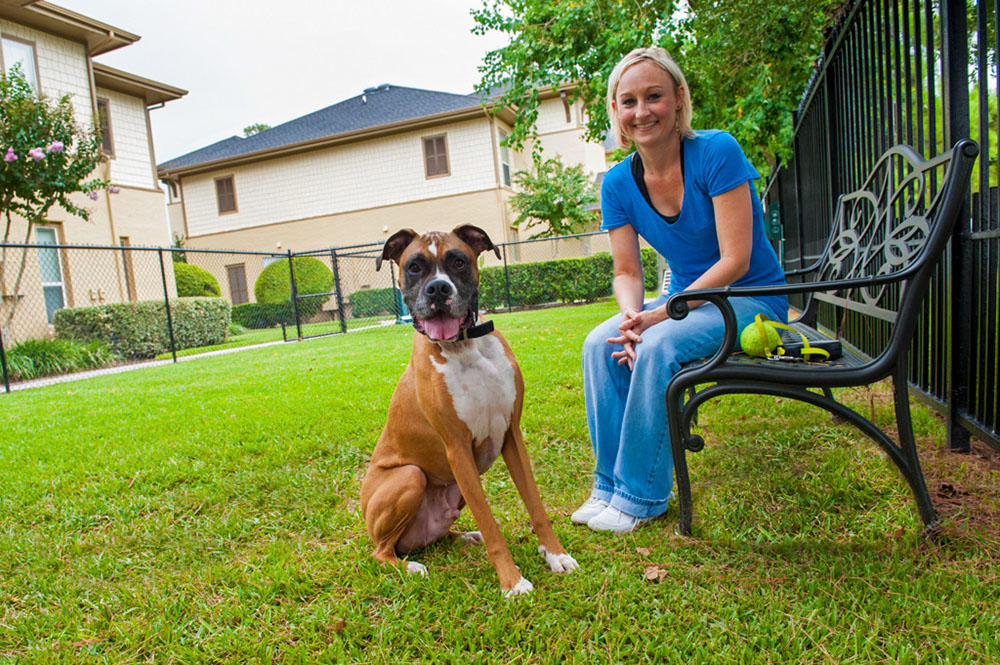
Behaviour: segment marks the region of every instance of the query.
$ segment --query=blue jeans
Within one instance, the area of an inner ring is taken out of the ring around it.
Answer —
[[[709,356],[717,350],[724,334],[724,322],[718,307],[706,302],[681,320],[668,319],[643,331],[642,342],[636,345],[637,357],[632,371],[610,355],[621,346],[609,344],[606,340],[619,334],[620,314],[603,322],[588,335],[583,347],[583,368],[586,415],[596,462],[592,495],[635,517],[652,517],[665,512],[673,482],[673,463],[667,423],[665,397],[667,384],[683,363]],[[756,298],[730,298],[740,330],[753,321],[756,314],[763,313],[770,319],[785,322],[788,311],[777,312]],[[643,310],[664,306],[667,297],[662,296],[645,304]]]

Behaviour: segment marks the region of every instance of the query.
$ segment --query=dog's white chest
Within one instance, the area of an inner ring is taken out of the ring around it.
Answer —
[[[467,426],[472,434],[476,460],[481,473],[490,466],[500,453],[505,434],[509,426],[516,395],[513,366],[505,354],[502,344],[493,336],[488,335],[469,343],[441,349],[446,362],[440,363],[432,359],[433,366],[442,375],[458,416]]]

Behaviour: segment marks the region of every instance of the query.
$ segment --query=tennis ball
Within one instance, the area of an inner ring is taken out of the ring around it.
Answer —
[[[740,344],[743,351],[749,355],[760,357],[767,357],[768,350],[773,351],[780,343],[780,338],[776,329],[766,322],[762,322],[762,326],[765,332],[766,338],[766,348],[765,342],[760,333],[760,328],[756,321],[746,326],[741,333],[740,338]]]

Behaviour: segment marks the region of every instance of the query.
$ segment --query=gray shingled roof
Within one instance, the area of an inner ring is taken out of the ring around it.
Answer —
[[[349,132],[482,105],[479,95],[464,95],[383,84],[366,90],[362,94],[248,137],[234,136],[157,165],[159,170],[168,171],[337,135]]]

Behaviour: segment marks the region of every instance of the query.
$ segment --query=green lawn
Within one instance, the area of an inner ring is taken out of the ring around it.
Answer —
[[[581,401],[579,349],[587,330],[614,310],[611,303],[494,316],[520,359],[526,383],[524,428],[543,498],[579,570],[565,577],[548,573],[502,461],[484,477],[492,506],[522,571],[536,586],[531,596],[505,600],[480,545],[436,544],[417,557],[431,570],[426,580],[375,564],[358,506],[358,491],[368,455],[383,424],[389,396],[407,360],[412,329],[397,326],[155,367],[0,395],[0,663],[317,663],[989,663],[1000,658],[1000,463],[986,455],[955,456],[939,451],[943,427],[924,407],[914,409],[925,468],[946,524],[940,540],[925,540],[905,485],[873,444],[809,406],[762,397],[726,397],[699,412],[708,446],[690,461],[695,497],[695,539],[674,536],[675,511],[625,537],[604,536],[569,524],[568,515],[587,495],[592,461]],[[889,395],[884,389],[852,391],[847,397],[889,423]],[[470,515],[463,514],[459,527],[475,528]]]

